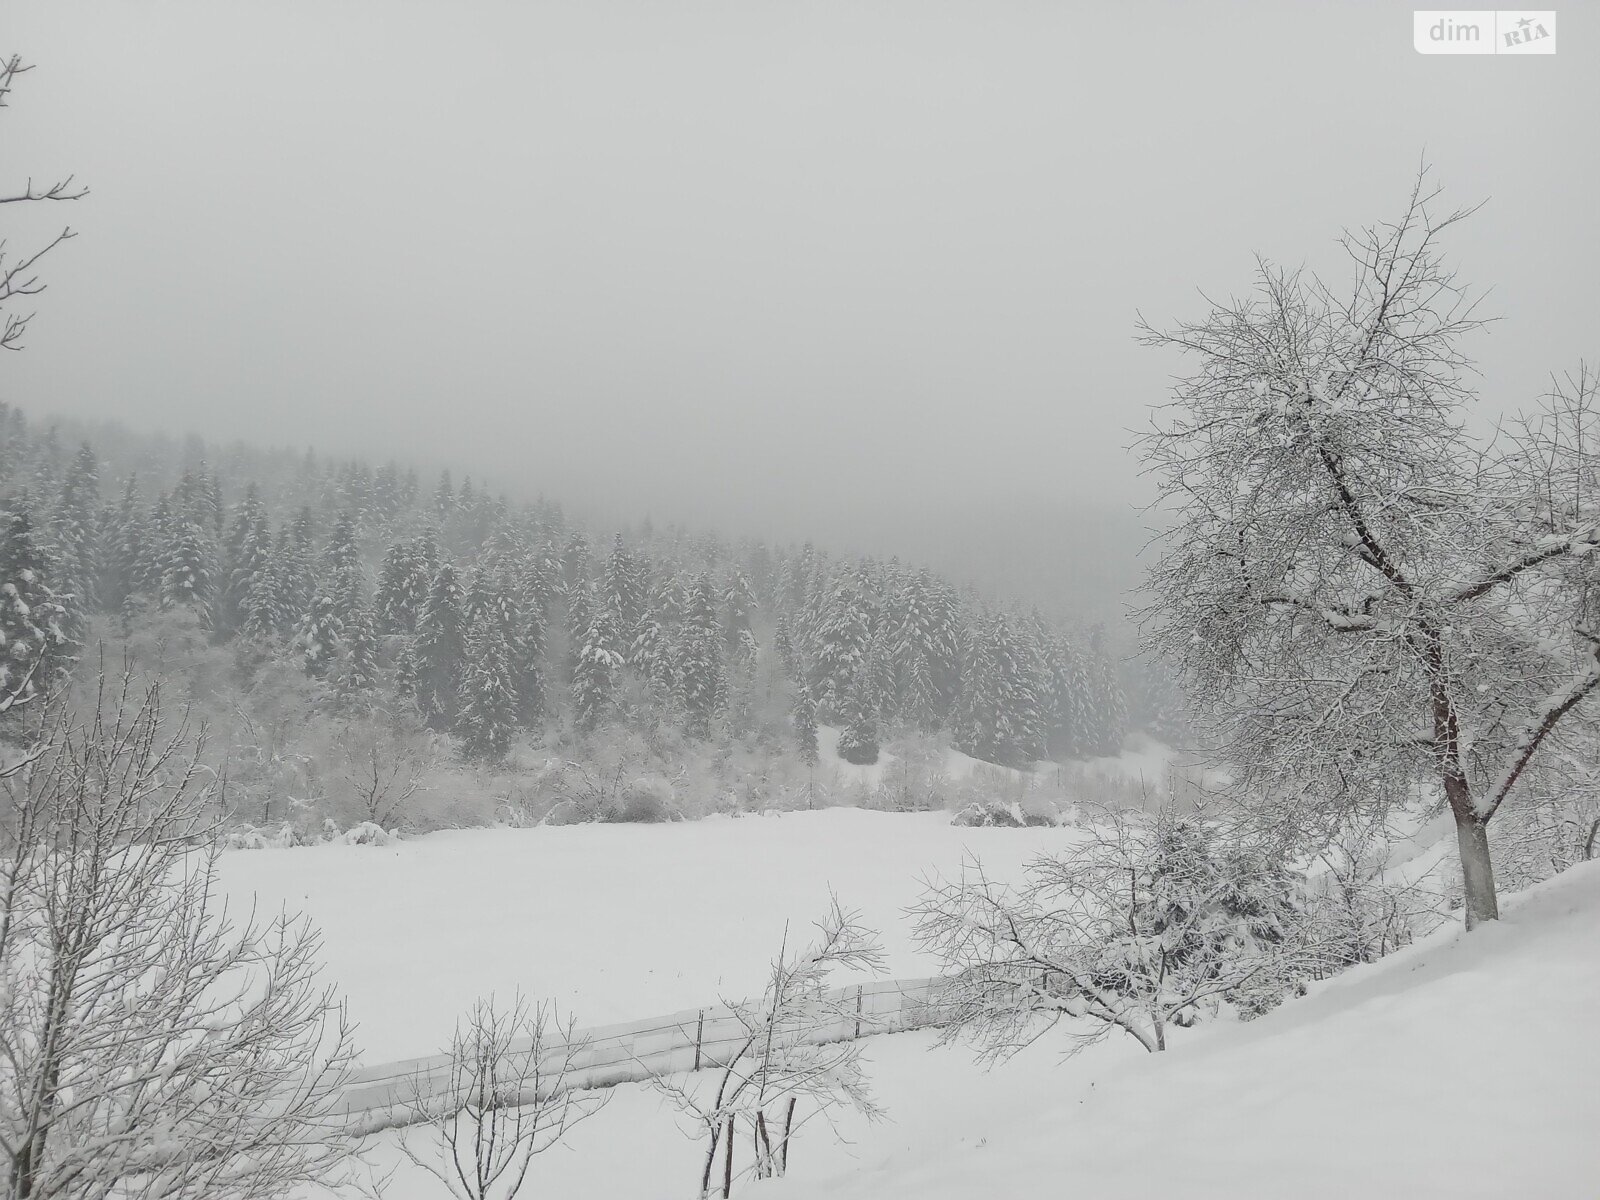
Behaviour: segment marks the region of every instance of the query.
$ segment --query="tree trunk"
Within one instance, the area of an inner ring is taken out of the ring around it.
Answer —
[[[712,1174],[719,1142],[721,1126],[719,1122],[712,1127],[708,1149],[702,1176],[700,1196],[704,1200],[710,1195]]]
[[[1466,927],[1469,931],[1485,922],[1499,919],[1496,891],[1486,831],[1486,818],[1479,815],[1474,805],[1461,757],[1459,724],[1449,694],[1438,632],[1425,625],[1428,664],[1430,668],[1434,738],[1444,793],[1455,819],[1463,877]]]
[[[786,1174],[788,1162],[788,1152],[797,1097],[791,1096],[788,1101],[786,1112],[781,1145],[781,1158],[779,1171],[780,1175]]]
[[[1463,873],[1466,929],[1471,930],[1488,921],[1497,920],[1499,916],[1495,881],[1490,856],[1486,823],[1470,813],[1466,814],[1455,808],[1459,854]]]

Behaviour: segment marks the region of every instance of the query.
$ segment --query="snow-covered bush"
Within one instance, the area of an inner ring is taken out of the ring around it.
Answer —
[[[1436,927],[1446,917],[1442,881],[1432,878],[1439,866],[1435,857],[1421,870],[1401,860],[1395,849],[1396,835],[1380,820],[1352,817],[1317,851],[1307,882],[1307,937],[1315,956],[1315,971],[1323,976],[1355,964],[1376,961]]]
[[[656,823],[681,819],[674,803],[674,792],[670,782],[660,776],[647,776],[635,779],[623,788],[620,794],[601,811],[599,819],[606,822],[629,823]]]
[[[1169,803],[1152,818],[1122,810],[1102,810],[1082,825],[1088,840],[1064,855],[1037,859],[1016,888],[997,884],[973,860],[954,881],[936,880],[913,910],[918,943],[942,961],[949,976],[946,998],[951,1018],[947,1035],[971,1034],[988,1055],[1005,1055],[1023,1047],[1062,1018],[1073,1018],[1072,1033],[1081,1045],[1119,1028],[1152,1052],[1164,1049],[1169,1025],[1187,1025],[1230,1006],[1248,1016],[1265,1009],[1296,987],[1305,970],[1298,880],[1286,865],[1259,852],[1226,843],[1212,824]]]

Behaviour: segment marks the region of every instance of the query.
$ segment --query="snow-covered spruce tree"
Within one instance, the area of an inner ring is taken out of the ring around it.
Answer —
[[[284,529],[259,566],[248,578],[241,577],[238,584],[242,591],[238,604],[238,632],[243,636],[265,640],[280,637],[292,622],[290,602],[287,594],[293,554],[289,531]],[[260,546],[267,548],[268,531],[264,523],[260,527]]]
[[[383,634],[411,634],[415,629],[416,609],[411,606],[411,593],[408,584],[413,564],[410,544],[396,541],[387,547],[379,573],[376,597],[379,628]]]
[[[667,633],[660,620],[654,599],[645,606],[637,626],[636,633],[628,653],[628,665],[649,686],[658,688],[670,685],[673,676],[671,646]]]
[[[62,713],[46,725],[43,741],[1,773],[0,872],[0,1177],[13,1200],[268,1200],[308,1185],[343,1183],[347,1153],[334,1118],[353,1048],[342,1009],[317,982],[317,934],[287,914],[263,922],[230,920],[214,905],[216,841],[195,744],[163,729],[157,689],[134,695],[125,680],[100,684],[97,705],[82,724]]]
[[[163,608],[188,607],[200,614],[203,620],[208,619],[213,583],[210,547],[204,530],[195,520],[180,517],[175,523],[162,557],[160,597]]]
[[[561,562],[565,590],[570,594],[588,588],[592,581],[591,553],[587,537],[580,531],[573,531],[563,551]]]
[[[735,567],[730,573],[723,589],[722,600],[725,617],[723,624],[725,641],[730,657],[739,653],[741,642],[746,635],[753,637],[752,623],[759,606],[751,580],[742,569]]]
[[[775,622],[773,634],[773,646],[786,675],[789,679],[798,681],[801,676],[800,662],[791,631],[787,612],[780,611]]]
[[[577,648],[571,687],[574,725],[582,732],[592,732],[607,715],[614,699],[619,675],[625,661],[615,628],[615,615],[609,605],[591,596],[585,606],[589,613],[588,625]]]
[[[963,676],[963,689],[955,732],[957,747],[976,758],[1005,765],[1019,765],[1035,759],[1043,738],[1039,706],[1037,663],[1029,658],[1029,644],[1018,639],[1016,626],[1008,616],[999,613],[977,622]]]
[[[307,674],[315,678],[321,678],[328,674],[337,660],[343,637],[344,625],[343,614],[333,589],[329,587],[317,589],[310,609],[303,620],[297,638],[301,652],[303,666]]]
[[[1128,704],[1102,628],[1096,627],[1090,631],[1088,655],[1086,664],[1088,724],[1089,737],[1088,752],[1094,755],[1115,755],[1120,752],[1128,731]]]
[[[869,765],[877,762],[880,752],[878,728],[878,715],[871,702],[870,691],[865,685],[866,674],[863,670],[861,681],[847,690],[840,706],[842,722],[836,753],[845,761],[860,765]]]
[[[1077,1049],[1118,1028],[1150,1052],[1165,1050],[1168,1027],[1188,1025],[1228,1004],[1247,1016],[1263,1011],[1299,985],[1307,966],[1297,879],[1281,862],[1250,847],[1223,845],[1212,825],[1169,804],[1154,816],[1103,809],[1081,825],[1089,840],[1064,855],[1036,859],[1015,889],[992,881],[977,861],[968,861],[958,880],[936,880],[914,908],[917,942],[943,962],[948,979],[941,996],[950,1020],[945,1037],[971,1036],[987,1057],[1005,1057],[1032,1043],[1064,1018]]]
[[[456,569],[446,561],[437,568],[425,603],[418,619],[417,632],[411,647],[415,663],[416,699],[419,711],[430,727],[441,731],[449,729],[455,719],[465,647],[465,628],[462,614],[463,598]]]
[[[678,631],[675,690],[684,714],[685,730],[691,737],[709,738],[713,724],[722,712],[728,698],[715,596],[709,577],[702,575],[694,581]]]
[[[72,596],[80,612],[92,612],[97,605],[99,543],[98,514],[100,503],[98,458],[86,441],[80,448],[66,476],[52,524],[57,587],[63,594]]]
[[[640,561],[625,544],[619,531],[614,536],[612,548],[606,562],[603,586],[604,602],[612,608],[618,637],[624,645],[631,645],[638,632],[638,625],[645,603],[645,582]]]
[[[379,650],[374,618],[370,607],[360,604],[351,613],[342,627],[338,660],[334,673],[335,696],[339,706],[347,711],[361,711],[370,707],[377,693],[379,682],[378,654]]]
[[[830,721],[842,719],[843,702],[865,659],[870,635],[868,618],[855,574],[846,570],[836,581],[815,623],[808,660],[811,668],[809,683],[817,702],[820,718]]]
[[[438,555],[435,537],[429,532],[410,542],[391,545],[386,553],[378,591],[378,613],[381,633],[390,634],[410,634],[415,632],[418,619],[426,603],[433,576],[438,567]]]
[[[101,543],[99,595],[106,612],[119,613],[125,600],[139,588],[138,570],[143,553],[146,515],[143,510],[137,478],[131,475],[112,517],[103,530]]]
[[[793,719],[799,756],[802,763],[809,769],[818,765],[819,751],[816,706],[808,687],[802,684],[797,687],[793,708]]]
[[[66,607],[45,581],[45,565],[34,535],[32,522],[27,512],[19,511],[7,515],[0,545],[0,714],[11,712],[49,692],[71,667],[73,648],[69,638],[69,617]]]
[[[224,545],[223,580],[215,611],[215,626],[225,637],[238,631],[243,623],[252,589],[270,568],[271,558],[270,524],[256,487],[252,485],[239,505]]]
[[[544,717],[547,703],[544,664],[546,636],[543,611],[533,598],[523,596],[516,576],[508,574],[502,576],[500,584],[500,620],[512,657],[511,663],[518,702],[519,723],[533,727]]]
[[[1440,259],[1439,237],[1467,214],[1436,212],[1436,195],[1421,180],[1400,220],[1345,237],[1356,272],[1353,287],[1336,289],[1304,274],[1262,265],[1255,294],[1169,332],[1147,331],[1149,344],[1180,350],[1198,361],[1143,440],[1143,454],[1171,523],[1153,579],[1147,631],[1156,649],[1182,668],[1191,705],[1234,768],[1243,794],[1272,797],[1271,823],[1323,841],[1351,809],[1381,810],[1429,786],[1455,816],[1469,929],[1499,915],[1487,824],[1552,744],[1593,719],[1600,674],[1600,633],[1593,602],[1600,541],[1600,496],[1579,486],[1600,447],[1592,376],[1557,386],[1539,413],[1511,439],[1484,445],[1461,419],[1472,395],[1460,340],[1480,325],[1465,291]]]
[[[518,703],[511,660],[512,656],[503,628],[491,618],[485,616],[473,627],[467,639],[467,661],[462,677],[458,710],[454,731],[460,737],[463,755],[468,759],[495,765],[503,761],[510,747],[517,723]]]

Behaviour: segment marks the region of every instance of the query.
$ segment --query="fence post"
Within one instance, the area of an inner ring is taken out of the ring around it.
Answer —
[[[863,1000],[863,990],[862,985],[858,984],[856,990],[855,1038],[859,1039],[861,1035]]]
[[[693,1071],[698,1071],[701,1067],[702,1044],[704,1020],[704,1009],[698,1012]]]

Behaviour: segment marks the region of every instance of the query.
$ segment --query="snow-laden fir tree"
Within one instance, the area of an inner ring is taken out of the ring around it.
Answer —
[[[160,599],[164,608],[187,607],[197,612],[203,621],[208,619],[213,585],[211,552],[207,536],[199,524],[191,518],[181,517],[174,520],[170,539],[162,556]]]
[[[691,737],[707,739],[726,702],[727,692],[716,596],[708,574],[696,578],[688,595],[684,615],[679,627],[676,659],[675,692],[684,714],[685,730]]]
[[[334,676],[335,696],[341,708],[351,711],[362,711],[371,707],[379,686],[379,649],[374,617],[370,606],[361,603],[345,618],[340,640],[340,650]]]
[[[246,589],[240,603],[239,631],[242,636],[265,640],[283,637],[292,627],[295,617],[290,598],[296,556],[290,529],[284,528],[280,532],[264,565],[247,581],[241,581]],[[261,545],[266,545],[267,531],[264,525],[261,531]]]
[[[725,615],[724,624],[725,636],[730,654],[736,653],[743,638],[747,635],[754,637],[752,625],[758,605],[752,582],[743,570],[736,567],[730,572],[724,588],[722,598]]]
[[[138,589],[138,570],[143,551],[146,517],[142,505],[136,476],[130,476],[110,519],[105,523],[101,543],[99,595],[106,612],[119,613],[128,596]]]
[[[380,631],[386,634],[411,634],[415,632],[417,620],[426,601],[433,573],[436,569],[435,554],[431,537],[392,544],[386,552],[381,571],[377,600]]]
[[[773,635],[773,647],[788,679],[799,681],[802,677],[801,666],[791,630],[787,612],[781,611],[777,614]]]
[[[419,711],[430,726],[441,731],[449,729],[455,718],[465,648],[464,599],[455,567],[446,561],[438,566],[419,619],[412,649],[416,663],[416,698]]]
[[[223,569],[222,582],[215,610],[216,629],[225,636],[237,631],[241,625],[251,589],[270,567],[271,549],[269,522],[257,488],[252,485],[238,506],[223,546]]]
[[[610,606],[591,594],[584,605],[589,615],[588,625],[577,644],[571,687],[573,718],[576,728],[583,732],[593,731],[607,716],[614,700],[618,679],[625,662],[615,625],[615,615]]]
[[[467,661],[462,676],[455,732],[461,739],[463,756],[492,765],[504,760],[518,722],[518,704],[510,652],[502,625],[491,617],[485,617],[472,627],[466,645]]]
[[[618,637],[627,645],[631,645],[638,632],[638,625],[645,605],[646,583],[640,561],[625,545],[622,535],[619,531],[614,536],[613,544],[606,563],[604,578],[604,600],[613,610]]]
[[[880,753],[877,712],[873,705],[868,673],[864,667],[854,684],[846,689],[840,708],[841,729],[837,745],[838,756],[852,764],[869,765],[877,762]]]
[[[52,525],[56,587],[64,597],[70,595],[80,612],[91,612],[97,605],[99,545],[98,512],[100,505],[99,462],[89,443],[83,443],[67,473]]]
[[[14,511],[5,518],[4,535],[0,543],[0,712],[8,712],[49,692],[70,670],[72,645],[69,639],[69,613],[45,579],[45,560],[35,537],[32,522],[27,512]]]
[[[802,684],[797,687],[792,713],[798,751],[801,762],[809,768],[817,764],[819,756],[818,733],[816,706],[808,687]]]
[[[673,676],[672,650],[668,635],[658,616],[659,610],[654,597],[645,606],[638,622],[634,638],[628,653],[628,664],[639,678],[652,687],[670,686]]]
[[[564,586],[569,595],[588,588],[592,577],[591,556],[588,538],[580,531],[574,531],[567,542],[562,557],[562,566]]]
[[[841,720],[845,695],[855,680],[866,655],[870,631],[867,613],[854,574],[845,572],[835,583],[812,633],[809,657],[811,672],[809,683],[817,702],[819,715],[824,720]]]

